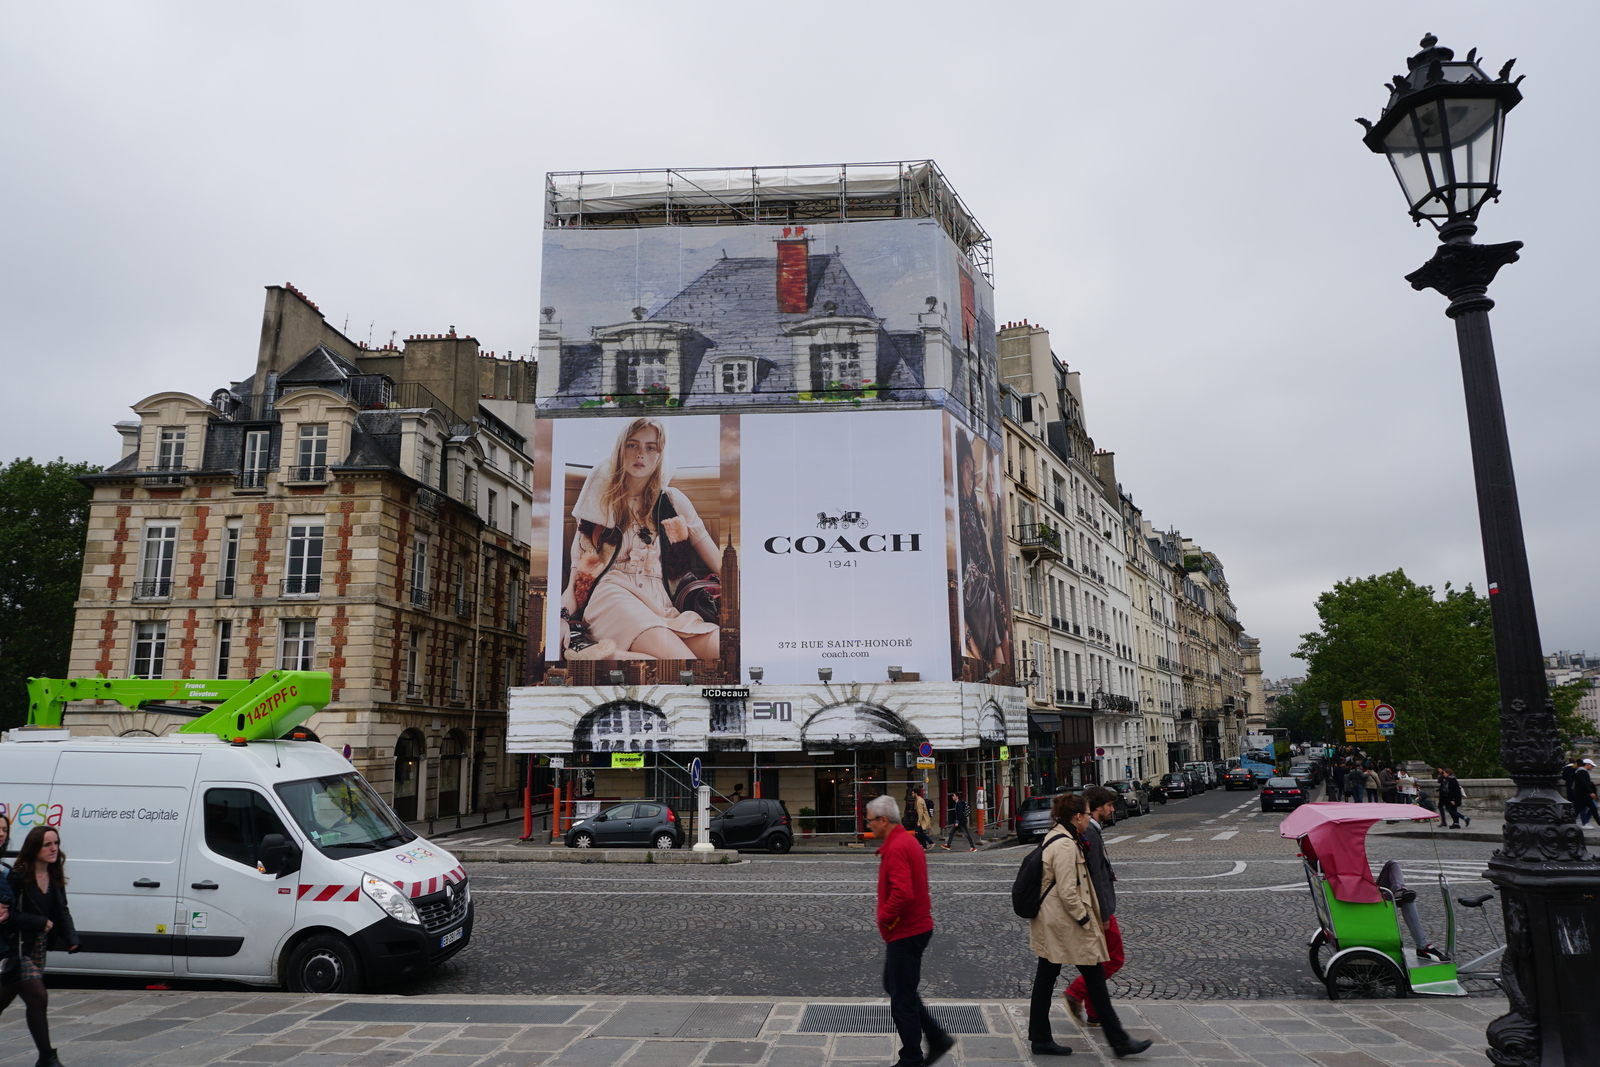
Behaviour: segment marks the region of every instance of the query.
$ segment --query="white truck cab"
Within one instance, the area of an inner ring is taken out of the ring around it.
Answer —
[[[12,818],[11,850],[34,825],[58,829],[69,882],[69,901],[82,946],[79,953],[51,952],[47,969],[60,973],[223,979],[321,993],[358,991],[371,985],[416,977],[469,944],[473,925],[471,891],[464,871],[451,854],[412,833],[346,759],[316,741],[221,739],[213,734],[173,734],[163,737],[73,737],[66,729],[31,727],[9,731],[0,742],[0,811]]]

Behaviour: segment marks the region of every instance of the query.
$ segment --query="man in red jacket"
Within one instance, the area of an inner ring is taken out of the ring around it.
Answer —
[[[900,823],[900,810],[894,798],[883,794],[867,804],[867,827],[883,842],[878,851],[880,862],[877,901],[877,925],[887,947],[882,983],[890,1000],[891,1014],[902,1043],[897,1067],[930,1067],[951,1049],[955,1042],[926,1009],[918,993],[922,956],[932,936],[933,926],[925,855],[915,838]],[[929,1050],[924,1057],[921,1046],[926,1032]]]

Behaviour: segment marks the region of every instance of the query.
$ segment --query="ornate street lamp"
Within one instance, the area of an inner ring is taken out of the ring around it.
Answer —
[[[1446,314],[1455,321],[1464,385],[1494,635],[1500,700],[1501,756],[1518,789],[1506,805],[1502,845],[1489,861],[1488,879],[1500,889],[1507,944],[1500,975],[1511,1010],[1488,1026],[1489,1058],[1501,1066],[1600,1064],[1600,1000],[1585,993],[1600,958],[1600,863],[1588,856],[1572,805],[1557,792],[1563,755],[1546,680],[1488,315],[1487,288],[1500,268],[1517,260],[1521,242],[1475,245],[1475,219],[1484,201],[1498,197],[1497,177],[1505,114],[1522,99],[1508,61],[1493,80],[1479,67],[1474,50],[1460,63],[1429,34],[1403,76],[1393,79],[1389,101],[1378,123],[1361,120],[1369,149],[1388,155],[1414,220],[1434,223],[1442,243],[1429,263],[1406,277],[1415,289],[1436,288],[1450,300]]]

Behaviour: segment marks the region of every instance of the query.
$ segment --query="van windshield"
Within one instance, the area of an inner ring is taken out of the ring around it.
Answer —
[[[399,819],[365,780],[357,772],[279,784],[276,790],[295,821],[319,850],[336,858],[355,853],[376,851],[410,841],[416,836]]]

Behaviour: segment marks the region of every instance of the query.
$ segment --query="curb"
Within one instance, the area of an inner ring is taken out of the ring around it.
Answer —
[[[742,862],[742,857],[734,850],[719,850],[708,852],[696,852],[690,849],[663,851],[644,849],[616,850],[560,848],[513,848],[505,849],[465,848],[452,853],[459,862],[553,862],[663,864],[728,864]]]

